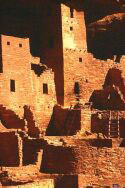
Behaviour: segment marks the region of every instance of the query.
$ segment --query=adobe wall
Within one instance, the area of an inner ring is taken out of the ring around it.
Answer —
[[[39,64],[39,58],[33,58],[30,53],[29,41],[30,40],[26,38],[26,39],[15,37],[2,35],[2,53],[3,73],[1,73],[0,78],[0,98],[2,99],[1,104],[7,108],[5,109],[9,109],[13,111],[18,115],[20,119],[24,117],[25,110],[23,106],[27,106],[31,112],[32,120],[34,126],[38,126],[42,131],[43,128],[44,132],[47,127],[51,117],[54,104],[56,103],[56,97],[54,79],[54,73],[49,69],[44,70],[40,75],[36,72],[33,70],[31,70],[31,63],[36,65],[40,67],[41,66],[43,66]],[[15,80],[15,92],[10,91],[10,80]],[[48,85],[48,94],[44,94],[43,91],[43,85],[44,83]],[[10,45],[7,45],[7,42],[10,42]],[[21,43],[22,47],[18,47]],[[16,56],[15,54],[16,51]],[[10,127],[11,129],[11,124]]]
[[[20,166],[22,162],[22,153],[21,151],[22,147],[22,143],[19,137],[14,133],[16,132],[1,132],[0,135],[0,166]]]
[[[98,181],[100,185],[120,183],[121,180],[123,186],[125,183],[124,181],[125,177],[124,170],[125,172],[125,164],[124,159],[125,153],[124,148],[118,147],[121,145],[118,143],[114,145],[112,145],[112,141],[107,139],[101,140],[94,139],[94,140],[83,139],[81,140],[75,140],[75,144],[71,146],[65,146],[61,147],[61,146],[48,145],[45,149],[43,153],[43,159],[42,164],[41,171],[44,172],[51,174],[56,173],[61,174],[84,174],[84,177],[83,182],[88,183],[92,182],[93,184]]]

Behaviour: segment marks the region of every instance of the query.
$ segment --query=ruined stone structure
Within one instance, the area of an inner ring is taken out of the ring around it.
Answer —
[[[125,187],[125,164],[124,160],[125,156],[125,86],[125,59],[124,52],[121,48],[125,46],[123,38],[119,51],[115,45],[114,50],[110,49],[106,50],[94,49],[97,43],[93,44],[99,31],[98,26],[103,33],[105,28],[101,28],[104,23],[107,30],[109,22],[114,29],[113,23],[119,20],[124,22],[124,2],[110,0],[112,8],[112,15],[108,18],[106,17],[109,13],[105,6],[109,3],[101,1],[105,9],[102,15],[95,15],[91,18],[91,7],[87,0],[84,2],[81,0],[48,0],[30,1],[25,3],[15,0],[16,4],[3,4],[3,11],[8,6],[9,19],[2,11],[2,19],[9,22],[1,26],[0,33],[0,140],[0,164],[1,168],[0,177],[1,186],[25,187],[62,188],[96,188],[101,187],[106,188],[111,187],[116,188]],[[94,32],[89,40],[88,33]],[[24,18],[22,17],[20,11],[24,11]],[[99,57],[103,56],[101,60],[94,57]],[[100,3],[95,0],[96,6]],[[15,12],[11,11],[15,6]],[[101,17],[105,17],[98,21],[97,20]],[[120,17],[117,17],[117,11]],[[93,49],[89,48],[93,45]],[[110,59],[106,58],[110,56]]]

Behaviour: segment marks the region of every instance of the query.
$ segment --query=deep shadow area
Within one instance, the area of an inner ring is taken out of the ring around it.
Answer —
[[[104,88],[101,90],[95,90],[92,94],[89,101],[93,103],[92,107],[97,109],[104,110],[125,110],[125,87],[123,79],[121,70],[115,69],[117,68],[113,68],[108,71],[108,72],[105,79],[104,85],[102,87]]]
[[[95,22],[88,25],[87,26],[87,37],[88,51],[94,54],[94,56],[98,59],[113,59],[117,62],[118,62],[117,59],[114,58],[114,56],[119,55],[117,56],[124,55],[125,53],[125,40],[124,36],[125,26],[125,18],[124,13],[122,14],[117,13],[116,15],[110,15],[106,17],[105,17],[101,20]]]
[[[120,145],[120,147],[125,147],[125,139],[123,139]]]
[[[80,131],[81,125],[81,110],[79,109],[64,109],[59,106],[55,106],[53,110],[53,112],[50,122],[46,131],[46,136],[71,136],[76,134],[79,129]]]
[[[15,112],[9,109],[5,109],[7,108],[2,105],[0,105],[0,119],[3,126],[9,129],[23,129],[25,125],[25,123],[23,119],[19,119],[21,118],[19,116],[15,114]]]
[[[31,64],[31,69],[34,70],[35,74],[38,76],[40,76],[47,68],[44,64],[43,66],[41,65],[42,66],[35,64]]]
[[[112,148],[112,140],[110,139],[93,139],[92,141],[91,139],[91,143],[93,147],[101,148],[105,147]]]
[[[76,175],[77,176],[73,175],[75,176],[71,175],[73,176],[69,175],[65,175],[67,176],[60,176],[56,179],[55,188],[64,188],[64,187],[68,188],[72,187],[73,188],[78,188],[79,187],[78,184],[78,176]]]
[[[26,131],[28,131],[28,135],[30,135],[32,137],[38,137],[40,132],[39,129],[36,125],[34,118],[33,113],[30,108],[29,106],[25,105],[24,108],[24,119],[27,125],[26,125],[28,130]]]

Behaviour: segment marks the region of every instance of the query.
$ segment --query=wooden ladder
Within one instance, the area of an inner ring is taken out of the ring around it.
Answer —
[[[120,137],[120,133],[119,120],[119,113],[117,110],[116,115],[117,116],[114,120],[112,117],[112,111],[110,111],[109,118],[109,128],[108,133],[109,131],[109,137],[112,138],[116,138]]]

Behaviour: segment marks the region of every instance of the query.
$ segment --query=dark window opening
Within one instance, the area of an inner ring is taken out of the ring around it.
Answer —
[[[7,41],[7,45],[10,45],[10,43],[11,42]]]
[[[19,47],[22,47],[22,44],[20,42]]]
[[[73,18],[74,18],[74,9],[72,8],[70,8],[70,17]]]
[[[43,85],[43,94],[48,94],[48,86],[45,82]]]
[[[74,93],[75,95],[79,95],[80,91],[79,83],[77,82],[75,82],[74,89]]]
[[[82,58],[79,58],[79,62],[82,62]]]
[[[53,48],[54,46],[54,37],[50,37],[48,41],[48,46],[49,48]]]
[[[10,80],[10,88],[11,92],[15,92],[15,80]]]
[[[70,31],[74,30],[73,29],[73,27],[70,27]]]

